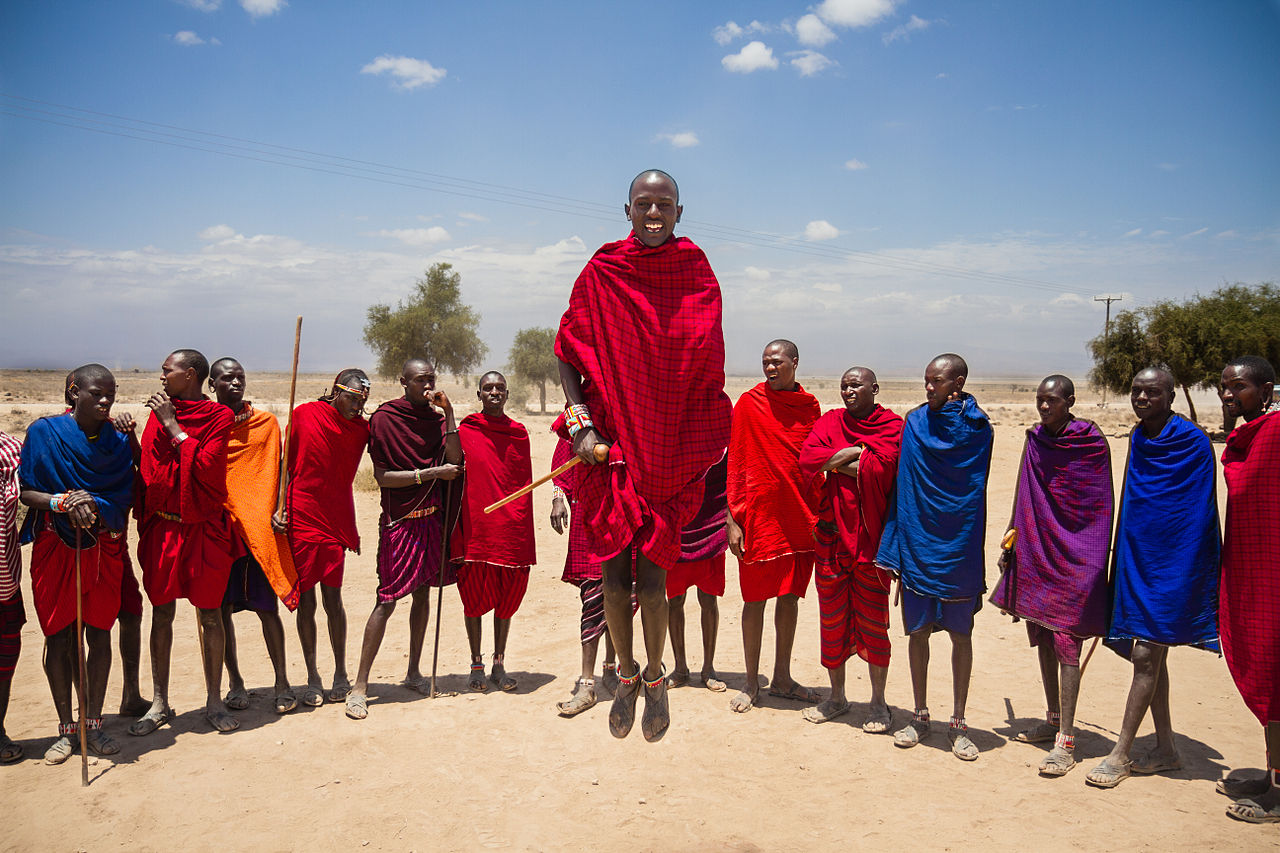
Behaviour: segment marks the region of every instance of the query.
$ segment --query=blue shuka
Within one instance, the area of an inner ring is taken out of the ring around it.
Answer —
[[[924,404],[906,414],[894,495],[889,504],[888,517],[875,563],[900,575],[903,586],[918,594],[945,600],[967,599],[984,593],[984,542],[986,522],[985,492],[994,435],[988,418],[971,395],[965,394],[958,400],[947,402],[936,413]]]
[[[53,494],[79,489],[89,492],[96,501],[100,523],[104,528],[117,532],[125,531],[128,511],[133,501],[134,473],[133,455],[127,438],[116,430],[110,422],[103,423],[93,442],[86,436],[70,413],[59,416],[41,418],[30,424],[21,453],[19,476],[21,488]],[[27,513],[20,536],[22,544],[33,542],[45,512],[32,510]],[[55,528],[60,538],[69,546],[75,547],[75,532],[66,514],[51,513]],[[83,547],[89,547],[96,540],[93,529],[83,531]]]
[[[1127,657],[1135,639],[1166,645],[1194,645],[1213,651],[1218,651],[1218,588],[1221,539],[1215,489],[1215,462],[1209,437],[1197,425],[1174,413],[1156,438],[1149,438],[1139,425],[1132,432],[1113,553],[1114,599],[1107,645]]]

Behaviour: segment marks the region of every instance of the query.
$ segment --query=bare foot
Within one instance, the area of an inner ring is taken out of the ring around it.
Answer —
[[[516,679],[506,673],[503,663],[495,662],[492,667],[489,679],[493,684],[497,686],[504,692],[510,692],[515,690],[518,684]]]
[[[150,709],[140,718],[128,727],[129,734],[133,736],[145,736],[154,732],[162,726],[170,722],[174,716],[174,711],[166,705],[157,706],[154,702]]]
[[[248,708],[250,703],[250,698],[242,682],[241,682],[238,686],[231,686],[224,700],[226,706],[233,710],[244,710]]]
[[[644,686],[646,705],[642,720],[642,732],[645,740],[650,742],[660,739],[668,728],[670,723],[669,702],[667,695],[667,678],[662,674],[653,682],[645,681]]]
[[[619,678],[617,674],[615,664],[606,661],[603,668],[603,673],[600,681],[601,687],[612,695],[616,695],[617,690],[619,683]]]
[[[351,691],[352,686],[345,674],[335,674],[334,682],[327,696],[329,702],[334,702],[343,701]]]
[[[618,738],[625,738],[629,733],[634,723],[636,704],[641,687],[641,674],[637,665],[637,669],[632,677],[624,679],[619,676],[619,682],[609,714],[609,725],[611,733]]]
[[[887,704],[871,705],[871,714],[861,727],[864,732],[872,734],[889,734],[892,724],[892,713]]]
[[[730,700],[729,706],[731,710],[736,713],[747,713],[751,708],[760,704],[759,692],[760,688],[758,685],[755,690],[743,690]]]

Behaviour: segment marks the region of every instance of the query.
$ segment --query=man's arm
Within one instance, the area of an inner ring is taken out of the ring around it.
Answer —
[[[559,360],[559,373],[562,387],[569,405],[585,405],[585,398],[582,391],[582,377],[578,370],[572,365]],[[594,427],[586,427],[579,430],[573,438],[573,452],[584,463],[588,465],[598,464],[593,452],[596,445],[606,443]]]
[[[822,467],[822,471],[834,471],[856,477],[858,473],[858,462],[863,451],[863,445],[843,448],[835,452]]]
[[[66,513],[74,526],[84,529],[92,527],[97,518],[97,504],[93,496],[84,490],[74,489],[59,495],[55,495],[31,489],[22,489],[19,498],[21,503],[33,509]]]

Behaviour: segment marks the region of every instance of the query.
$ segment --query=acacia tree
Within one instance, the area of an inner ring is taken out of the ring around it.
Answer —
[[[393,308],[385,304],[376,304],[368,308],[363,340],[378,357],[378,374],[388,377],[398,375],[404,362],[413,357],[425,357],[438,369],[460,376],[479,364],[488,350],[478,335],[479,313],[461,301],[461,276],[447,263],[436,263],[415,284],[415,290]]]
[[[520,379],[537,385],[539,389],[541,413],[546,413],[547,386],[549,382],[555,387],[559,387],[559,363],[554,351],[555,330],[546,326],[519,330],[514,337],[510,350],[508,370]]]

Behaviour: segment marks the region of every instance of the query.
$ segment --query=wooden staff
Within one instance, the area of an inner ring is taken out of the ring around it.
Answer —
[[[282,454],[280,464],[279,486],[277,506],[277,512],[282,513],[281,517],[287,523],[287,508],[285,503],[288,481],[288,460],[292,413],[294,407],[299,356],[301,327],[303,318],[299,315],[296,320],[288,411],[288,419],[285,430]]]
[[[580,457],[575,455],[568,461],[546,475],[489,506],[484,508],[483,513],[488,514],[529,493],[536,488],[568,470],[582,461]],[[593,454],[597,462],[603,462],[608,459],[609,451],[609,445],[601,443],[594,446]]]
[[[86,660],[84,647],[83,632],[81,561],[81,542],[82,532],[80,526],[75,526],[76,543],[74,565],[75,571],[76,619],[76,644],[78,660],[79,684],[78,696],[79,730],[80,749],[82,758],[82,787],[88,787],[87,724],[86,692],[88,688]]]
[[[448,522],[452,480],[446,480],[443,503],[441,557],[438,579],[438,590],[436,616],[436,624],[430,687],[430,698],[435,699],[438,695],[436,689],[436,681],[441,622],[444,575],[448,560],[448,552],[450,533]],[[452,692],[448,695],[457,695]]]

